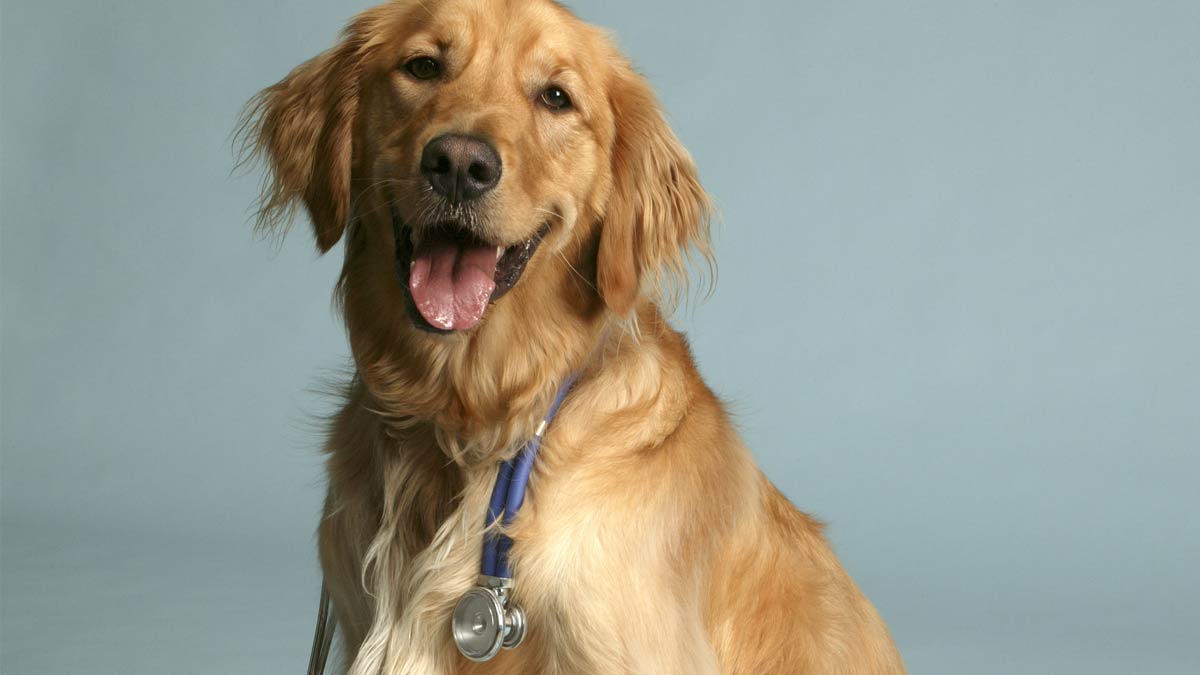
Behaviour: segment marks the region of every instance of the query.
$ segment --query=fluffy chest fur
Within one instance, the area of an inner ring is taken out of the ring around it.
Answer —
[[[689,672],[710,672],[716,662],[706,639],[699,589],[705,566],[695,566],[698,536],[718,513],[694,488],[722,474],[737,483],[751,477],[752,466],[732,455],[710,458],[724,465],[679,471],[672,467],[701,458],[678,456],[699,417],[693,409],[695,396],[659,349],[617,345],[603,356],[604,367],[584,375],[548,432],[531,479],[526,504],[510,531],[514,540],[515,598],[528,613],[531,629],[527,644],[486,664],[472,664],[458,657],[450,639],[449,618],[454,605],[478,574],[484,511],[495,477],[494,463],[465,467],[449,462],[434,430],[420,426],[396,430],[371,410],[371,395],[359,384],[334,428],[330,446],[330,499],[321,530],[322,557],[327,569],[362,572],[362,586],[331,587],[340,610],[347,643],[360,646],[349,672],[670,672],[665,663],[689,663]],[[668,624],[679,638],[665,651],[656,636]],[[648,612],[644,598],[662,598]]]
[[[664,330],[653,340],[613,341],[576,386],[549,431],[531,479],[526,504],[511,528],[516,601],[527,611],[530,627],[526,643],[481,665],[463,659],[453,645],[449,623],[454,605],[479,572],[485,508],[495,479],[495,463],[462,466],[449,461],[432,428],[394,429],[370,407],[371,396],[360,385],[335,425],[330,446],[330,497],[320,534],[322,559],[349,654],[346,671],[353,675],[481,673],[607,674],[612,673],[894,673],[901,668],[883,623],[838,564],[814,521],[797,512],[762,476],[729,425],[722,408],[696,374],[680,335]]]

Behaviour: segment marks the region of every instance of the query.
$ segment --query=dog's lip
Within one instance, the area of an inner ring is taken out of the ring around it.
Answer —
[[[495,287],[489,299],[489,305],[505,295],[518,283],[527,265],[550,230],[551,226],[548,220],[531,237],[510,245],[497,244],[498,259],[494,279]],[[449,334],[456,331],[441,329],[430,325],[416,308],[409,289],[409,275],[415,249],[413,229],[404,222],[394,205],[391,210],[393,232],[395,244],[395,270],[404,292],[407,311],[414,324],[420,329],[437,334]],[[444,221],[422,229],[445,229],[462,231],[459,236],[479,240],[479,238],[456,221]]]

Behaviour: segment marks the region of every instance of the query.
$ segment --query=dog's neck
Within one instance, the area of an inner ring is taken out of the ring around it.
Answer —
[[[511,455],[535,430],[561,383],[574,373],[586,380],[590,369],[626,327],[619,319],[605,313],[592,318],[558,317],[557,322],[522,328],[492,324],[469,336],[414,336],[409,359],[360,360],[357,351],[358,371],[370,397],[370,406],[392,437],[399,439],[415,436],[433,440],[445,457],[463,467],[494,463]]]

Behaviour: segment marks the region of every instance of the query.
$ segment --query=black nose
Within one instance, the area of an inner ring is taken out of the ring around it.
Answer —
[[[502,168],[500,156],[491,145],[479,139],[464,135],[448,134],[433,139],[425,147],[421,156],[420,170],[435,191],[454,203],[476,199],[496,186],[500,177]]]

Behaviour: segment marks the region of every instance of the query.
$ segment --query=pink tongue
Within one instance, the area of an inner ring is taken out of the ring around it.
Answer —
[[[482,317],[495,287],[496,248],[487,246],[463,247],[451,241],[437,241],[415,254],[409,277],[409,290],[418,310],[429,324],[442,330],[466,330],[476,325]]]

